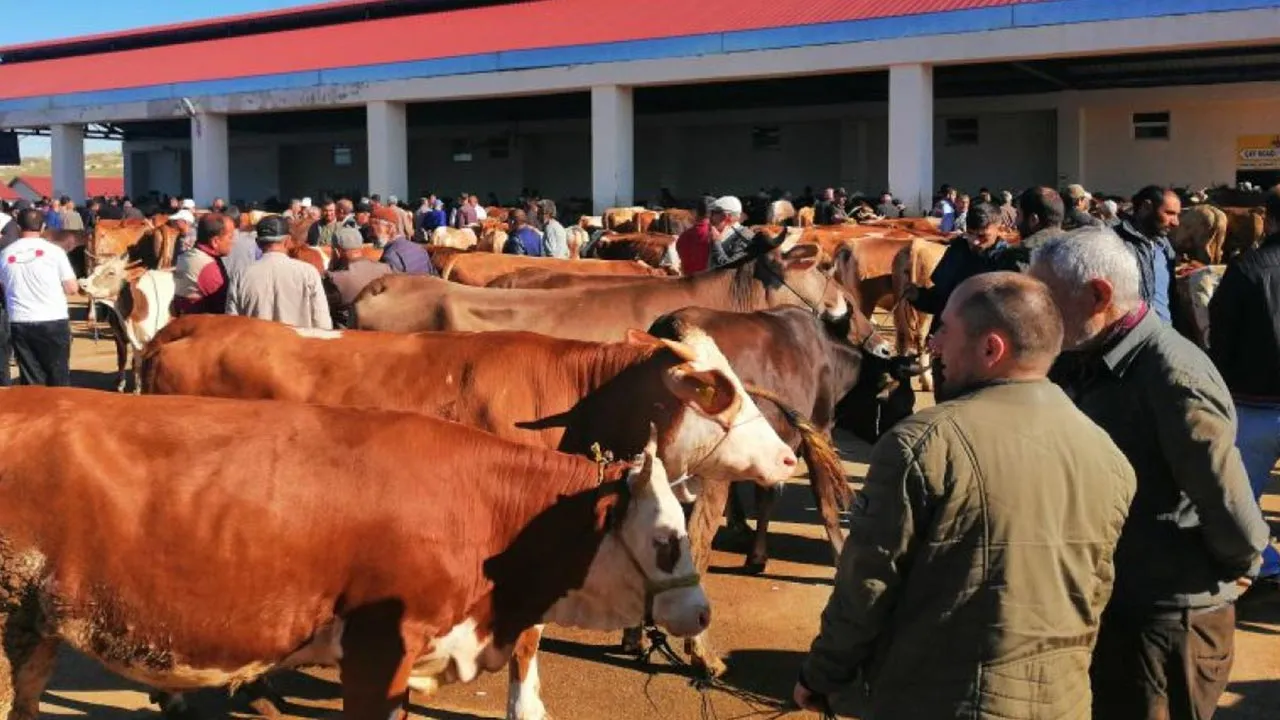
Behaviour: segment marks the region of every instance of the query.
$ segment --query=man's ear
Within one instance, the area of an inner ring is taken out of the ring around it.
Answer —
[[[1114,294],[1114,287],[1104,279],[1096,278],[1089,281],[1088,285],[1092,294],[1093,301],[1091,310],[1092,314],[1096,314],[1100,313],[1111,304]]]

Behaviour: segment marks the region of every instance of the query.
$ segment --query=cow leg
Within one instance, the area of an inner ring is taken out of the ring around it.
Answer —
[[[406,647],[405,638],[415,635],[401,628],[401,608],[371,607],[346,617],[339,671],[343,701],[343,717],[347,720],[400,720],[407,717],[408,684],[414,660],[420,647]]]
[[[188,706],[182,693],[170,693],[162,691],[154,691],[149,696],[149,700],[158,706],[161,716],[169,720],[194,720],[201,716],[194,709]]]
[[[775,505],[781,492],[781,487],[765,488],[755,485],[756,514],[756,528],[753,544],[745,562],[746,572],[753,574],[759,574],[764,572],[768,559],[767,539],[769,522]]]
[[[117,362],[117,392],[124,393],[127,387],[128,342],[123,325],[113,308],[108,314],[108,323],[111,329],[115,345]]]
[[[703,492],[698,496],[688,525],[692,558],[697,571],[704,574],[709,566],[712,542],[723,517],[731,484],[723,481],[704,482]],[[695,668],[699,668],[712,677],[718,677],[725,672],[726,666],[715,653],[709,642],[709,635],[705,632],[695,637],[686,639],[685,650]]]
[[[9,720],[38,720],[40,698],[54,670],[57,650],[59,642],[56,638],[42,638],[33,630],[16,626],[12,618],[4,616],[3,651],[0,655],[0,717]]]
[[[544,625],[537,625],[527,630],[518,637],[512,657],[509,663],[509,691],[507,709],[507,720],[545,720],[548,716],[540,695],[540,681],[537,662],[537,651]]]
[[[740,536],[744,538],[750,536],[752,532],[747,522],[748,515],[737,488],[736,484],[730,488],[727,509],[727,530],[731,535]]]

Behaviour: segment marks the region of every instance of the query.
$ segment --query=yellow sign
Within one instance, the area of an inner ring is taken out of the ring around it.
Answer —
[[[1252,136],[1238,136],[1237,153],[1237,169],[1242,170],[1280,170],[1280,135],[1252,135]]]

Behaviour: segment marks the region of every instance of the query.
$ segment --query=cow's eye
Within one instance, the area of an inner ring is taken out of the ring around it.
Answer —
[[[663,572],[669,574],[673,572],[680,559],[682,550],[679,537],[673,534],[666,538],[654,540],[656,566]]]

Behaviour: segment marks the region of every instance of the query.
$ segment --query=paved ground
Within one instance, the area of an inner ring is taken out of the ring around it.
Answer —
[[[562,719],[610,718],[682,720],[688,718],[805,717],[803,713],[779,714],[778,702],[789,695],[796,668],[817,628],[818,616],[830,592],[833,570],[807,487],[801,482],[786,492],[770,537],[773,558],[765,575],[751,578],[738,573],[743,556],[730,550],[722,532],[707,587],[714,604],[714,636],[730,667],[725,689],[699,694],[682,671],[658,659],[648,671],[617,652],[617,635],[573,632],[552,628],[542,648],[543,695],[551,714]],[[1274,720],[1280,716],[1280,596],[1242,606],[1232,682],[1216,717],[1220,720]],[[43,715],[86,715],[104,720],[121,720],[154,716],[145,691],[101,670],[94,662],[67,652],[59,659],[59,668],[42,704]],[[448,687],[427,706],[414,705],[415,717],[451,720],[503,717],[507,680],[501,672],[470,685]],[[308,718],[335,717],[339,692],[332,673],[282,675],[275,685],[290,698],[289,717]],[[93,342],[79,322],[73,353],[74,383],[85,387],[110,388],[114,383],[114,352],[110,339]],[[252,711],[242,702],[212,690],[195,696],[196,704],[210,717],[253,717]],[[841,446],[851,477],[863,477],[868,447],[843,437]],[[1280,481],[1264,504],[1273,527],[1280,526]],[[856,717],[856,701],[846,701],[841,714]]]

